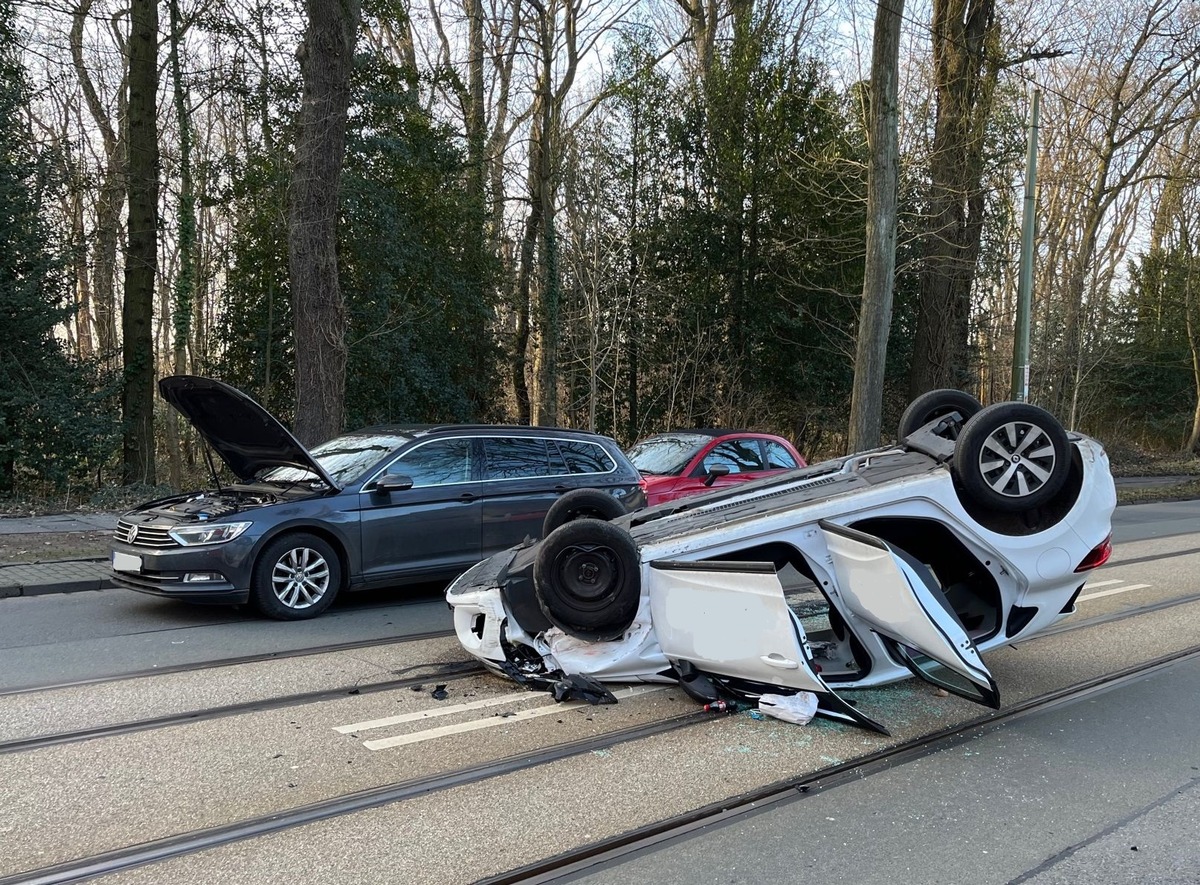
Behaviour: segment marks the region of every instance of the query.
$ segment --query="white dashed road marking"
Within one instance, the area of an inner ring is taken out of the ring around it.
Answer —
[[[1098,592],[1080,596],[1077,601],[1080,602],[1110,596],[1146,588],[1152,585],[1141,583],[1143,584],[1132,584]],[[1099,584],[1088,586],[1101,586]]]
[[[517,703],[528,700],[545,699],[541,695],[527,691],[523,691],[466,703],[444,706],[431,710],[405,714],[335,727],[335,731],[346,734],[431,718],[439,717],[472,710],[511,703]]]
[[[516,712],[507,716],[492,716],[381,739],[364,741],[363,746],[372,751],[409,745],[444,737],[578,709],[589,705],[581,700],[562,703],[554,703]],[[408,722],[509,703],[533,699],[544,699],[545,695],[528,692],[521,692],[420,713],[415,713],[349,725],[336,727],[335,731],[343,734]],[[636,686],[614,691],[613,695],[620,700],[665,690],[669,686],[655,685],[651,686]]]

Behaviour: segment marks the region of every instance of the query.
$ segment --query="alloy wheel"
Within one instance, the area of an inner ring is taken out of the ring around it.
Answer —
[[[272,590],[279,601],[289,609],[298,610],[307,609],[321,600],[330,588],[330,570],[328,562],[318,551],[307,547],[296,547],[286,552],[276,561],[271,575]]]
[[[1055,444],[1045,430],[1036,424],[1024,421],[1012,421],[1002,425],[989,434],[980,450],[978,461],[980,473],[984,481],[996,494],[1010,498],[1024,498],[1040,490],[1054,473],[1056,462]]]

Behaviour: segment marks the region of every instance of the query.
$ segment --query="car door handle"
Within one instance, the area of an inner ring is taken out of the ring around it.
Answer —
[[[761,661],[769,666],[774,667],[779,669],[792,670],[800,668],[798,662],[784,657],[775,653],[759,657]]]
[[[472,493],[464,492],[459,496],[457,500],[462,503],[470,503],[478,499],[478,496]]]

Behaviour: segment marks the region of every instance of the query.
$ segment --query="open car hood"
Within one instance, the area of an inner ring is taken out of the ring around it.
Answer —
[[[196,376],[170,376],[159,381],[160,395],[190,422],[242,482],[252,482],[262,470],[285,466],[310,471],[333,489],[339,488],[303,445],[273,416],[246,394],[220,381]]]

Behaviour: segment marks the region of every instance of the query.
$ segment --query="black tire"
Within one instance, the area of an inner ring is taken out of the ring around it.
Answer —
[[[983,409],[982,404],[974,397],[958,389],[939,389],[924,393],[913,400],[902,415],[898,429],[898,439],[902,440],[929,422],[952,412],[958,412],[962,417],[962,422],[951,425],[943,435],[952,440],[957,438],[966,421]]]
[[[599,489],[581,488],[566,492],[551,505],[543,522],[542,537],[546,538],[557,528],[576,519],[585,518],[608,521],[624,515],[626,511],[623,505],[611,495]]]
[[[610,640],[620,638],[636,616],[640,601],[640,584],[638,554],[633,540],[626,531],[608,522],[585,518],[572,521],[556,529],[540,543],[534,565],[534,586],[539,605],[549,621],[570,635],[586,640]]]
[[[1019,402],[1006,402],[992,405],[979,412],[966,423],[956,444],[952,466],[960,486],[971,501],[996,511],[1013,512],[1039,507],[1049,502],[1061,491],[1071,472],[1070,445],[1065,430],[1055,417],[1039,407]]]
[[[279,620],[298,620],[316,617],[331,605],[341,588],[342,574],[340,560],[330,544],[318,536],[306,533],[295,533],[279,537],[265,547],[255,564],[251,583],[250,600],[258,612],[267,617]]]

